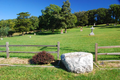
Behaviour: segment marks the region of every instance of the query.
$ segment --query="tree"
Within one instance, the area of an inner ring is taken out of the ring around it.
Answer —
[[[36,29],[48,29],[46,27],[45,20],[44,16],[39,16],[38,20],[39,18],[39,27]]]
[[[97,23],[100,24],[107,23],[111,22],[111,15],[109,9],[104,8],[100,8],[98,9],[97,10],[96,15],[97,19]]]
[[[88,23],[89,25],[93,25],[96,21],[95,17],[96,18],[95,14],[96,16],[96,9],[91,10],[87,11],[88,13]]]
[[[30,28],[30,30],[34,30],[38,28],[39,26],[39,21],[38,17],[34,16],[32,16],[31,15],[30,20],[32,24]]]
[[[48,29],[52,31],[53,33],[54,31],[54,29],[59,29],[60,27],[60,25],[57,25],[60,23],[59,19],[61,8],[59,6],[52,4],[51,3],[49,7],[48,5],[45,9],[46,10],[42,10],[42,16],[39,17],[39,22],[40,20],[39,25],[39,26],[44,29]]]
[[[13,20],[9,19],[10,20],[6,20],[8,21],[8,25],[10,29],[14,30],[15,22]]]
[[[1,20],[0,23],[0,35],[3,36],[8,36],[6,35],[13,36],[11,35],[15,32],[14,28],[15,24],[14,20],[8,19],[10,20]]]
[[[30,14],[27,12],[22,12],[18,14],[16,15],[18,15],[17,20],[15,27],[15,30],[18,32],[22,32],[22,36],[24,31],[25,32],[29,31],[32,23],[31,22],[29,18]]]
[[[3,27],[8,27],[9,25],[7,20],[1,20],[0,23],[0,28]]]
[[[78,20],[77,25],[80,26],[85,26],[83,25],[88,24],[88,12],[84,11],[80,12],[76,12],[74,13],[77,17],[77,22]]]
[[[65,27],[65,34],[67,32],[67,28],[70,27],[74,27],[75,25],[75,20],[76,22],[75,18],[76,19],[74,15],[74,14],[71,13],[70,3],[69,0],[68,0],[64,2],[63,3],[61,13],[61,25],[64,29]],[[73,20],[74,20],[74,21],[73,22]]]
[[[6,36],[7,36],[9,28],[10,27],[1,27],[0,30],[0,35],[1,37]]]
[[[22,12],[18,14],[16,15],[18,15],[17,19],[28,19],[30,15],[29,12]]]
[[[113,5],[110,5],[110,8],[113,20],[115,17],[115,20],[116,24],[119,20],[120,23],[120,5],[115,4],[111,4]]]

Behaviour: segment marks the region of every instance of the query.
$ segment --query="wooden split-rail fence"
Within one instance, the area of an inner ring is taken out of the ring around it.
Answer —
[[[120,44],[119,46],[98,46],[97,42],[95,45],[95,62],[99,61],[97,59],[98,55],[120,55],[120,51],[119,53],[98,53],[98,49],[113,48],[120,48]],[[120,61],[120,60],[108,60],[111,61]]]
[[[31,52],[17,51],[11,51],[10,52],[9,47],[17,47],[15,46],[24,47],[32,47],[30,46],[35,47],[57,47],[57,51],[50,51],[47,53],[57,53],[57,59],[59,60],[60,46],[60,42],[57,42],[57,45],[9,45],[9,42],[6,42],[6,45],[0,45],[0,47],[6,47],[6,51],[0,51],[1,52],[6,52],[7,58],[9,58],[9,53],[40,53],[38,52]]]

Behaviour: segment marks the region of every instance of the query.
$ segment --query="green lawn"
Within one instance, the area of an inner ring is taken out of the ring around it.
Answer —
[[[48,32],[43,33],[39,32],[35,37],[33,34],[30,34],[22,36],[18,36],[3,38],[3,40],[0,40],[0,45],[5,45],[7,41],[11,45],[56,45],[59,40],[60,44],[60,55],[65,53],[74,52],[87,52],[92,53],[95,57],[95,43],[98,43],[98,46],[105,46],[120,45],[120,25],[115,26],[111,25],[109,26],[105,26],[104,24],[102,25],[97,25],[94,30],[94,36],[89,36],[90,32],[91,32],[90,27],[92,26],[88,27],[90,28],[84,27],[82,32],[80,32],[80,28],[78,28],[68,29],[66,34],[58,34],[61,32],[55,33],[57,34],[52,34]],[[24,80],[37,79],[41,79],[52,80],[50,79],[57,80],[73,80],[73,79],[77,80],[81,79],[98,80],[113,80],[120,79],[119,74],[120,76],[120,70],[98,70],[91,72],[93,73],[85,74],[76,74],[68,72],[62,68],[35,68],[17,67],[1,67],[0,70],[0,78],[4,80],[10,79],[11,80],[17,79]],[[10,51],[53,51],[57,50],[57,48],[45,47],[10,47]],[[28,58],[31,59],[34,54],[16,53],[10,53],[10,57]],[[120,56],[112,55],[113,56],[104,55],[100,55],[102,56],[98,56],[98,60],[120,60]],[[120,52],[120,48],[112,48],[110,49],[99,49],[98,51],[99,53],[112,52]],[[6,53],[0,53],[0,57],[6,57]],[[56,59],[57,59],[57,55],[55,54],[53,54]],[[5,50],[5,48],[1,48],[0,46],[0,50]],[[31,37],[31,38],[29,37],[30,35]]]
[[[120,80],[120,70],[96,70],[96,72],[94,72],[87,74],[88,73],[84,74],[77,74],[69,72],[66,71],[60,68],[38,68],[22,67],[3,67],[1,68],[0,69],[0,80]]]

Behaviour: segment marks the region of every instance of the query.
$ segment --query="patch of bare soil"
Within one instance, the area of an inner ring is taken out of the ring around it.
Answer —
[[[0,58],[0,64],[30,64],[30,59],[26,59],[14,58],[7,58],[9,59],[4,58]]]
[[[106,68],[104,67],[115,68],[120,68],[120,62],[105,62],[99,61],[98,63],[100,67]]]

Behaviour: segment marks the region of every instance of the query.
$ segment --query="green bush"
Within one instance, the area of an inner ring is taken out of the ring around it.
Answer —
[[[3,36],[7,36],[9,28],[10,27],[1,27],[0,30],[0,36],[2,37]]]
[[[40,52],[36,55],[34,57],[33,55],[32,61],[36,64],[46,64],[50,63],[55,60],[53,55],[50,54],[44,51]]]

